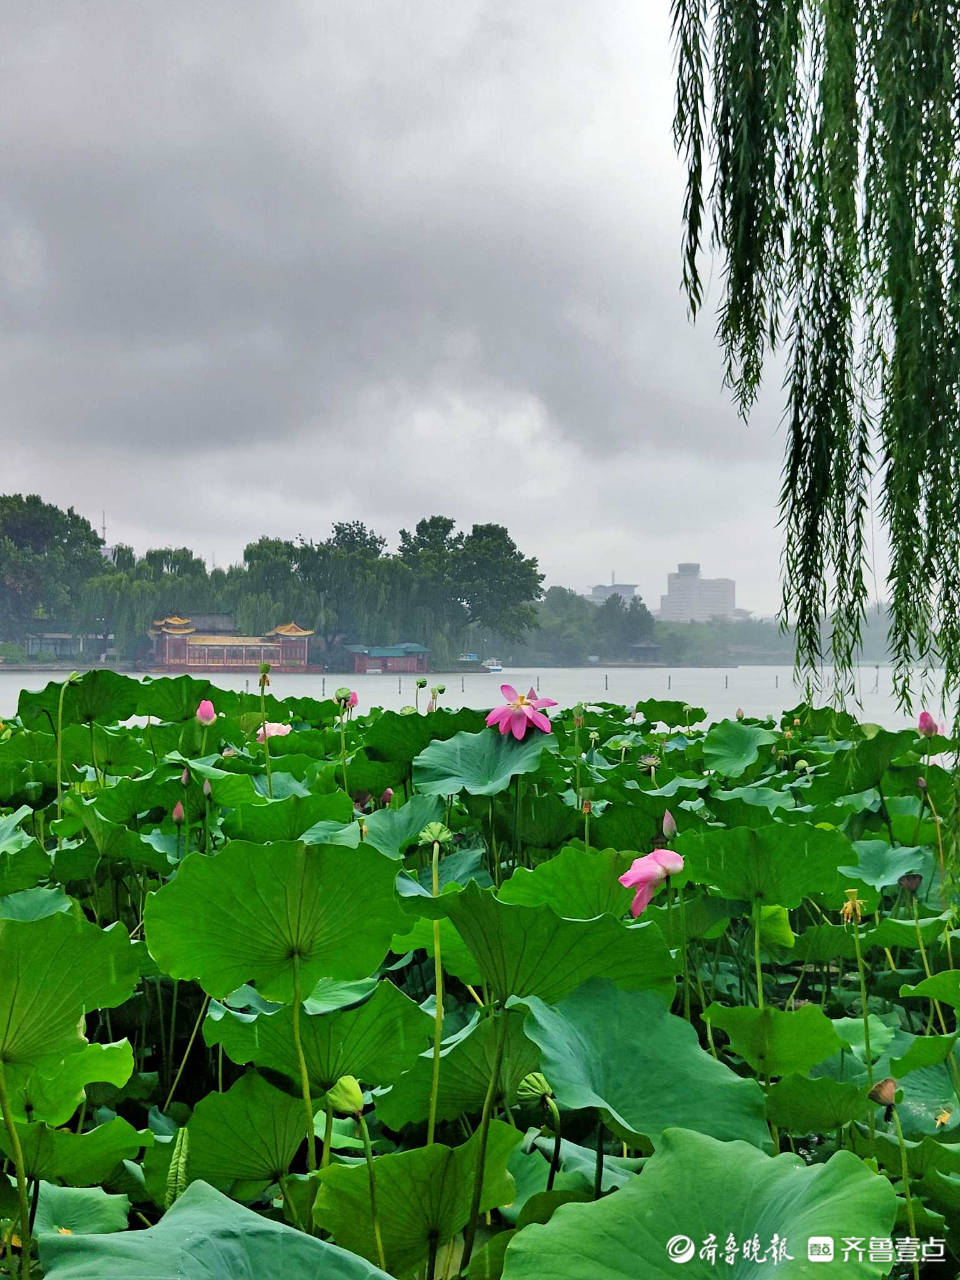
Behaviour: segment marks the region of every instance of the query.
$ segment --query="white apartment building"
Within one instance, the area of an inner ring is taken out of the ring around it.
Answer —
[[[735,580],[723,578],[709,579],[700,577],[700,563],[686,562],[679,564],[676,572],[668,573],[668,592],[660,597],[659,620],[671,622],[705,622],[717,617],[728,618],[735,615]]]

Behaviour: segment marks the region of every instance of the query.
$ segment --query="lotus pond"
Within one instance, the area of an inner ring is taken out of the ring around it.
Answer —
[[[956,1276],[960,1257],[960,942],[952,942],[957,900],[952,742],[860,723],[843,711],[799,705],[776,720],[705,721],[702,709],[664,700],[552,710],[550,732],[499,733],[478,710],[370,711],[340,701],[229,692],[188,676],[141,682],[102,670],[22,696],[0,739],[0,1274],[96,1280],[504,1277],[508,1280],[630,1280],[650,1276]]]

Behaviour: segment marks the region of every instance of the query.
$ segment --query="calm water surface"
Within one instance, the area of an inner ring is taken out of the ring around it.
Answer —
[[[564,706],[590,700],[629,703],[649,697],[673,698],[706,708],[710,720],[733,716],[739,707],[748,715],[775,714],[797,703],[802,695],[788,667],[746,666],[731,668],[605,668],[599,665],[594,668],[506,668],[501,675],[471,673],[428,676],[429,684],[442,683],[447,687],[441,705],[487,708],[501,701],[499,685],[505,681],[524,691],[539,682],[540,693]],[[358,691],[361,709],[376,705],[396,709],[414,702],[415,676],[367,675],[363,676],[278,674],[271,677],[271,692],[277,696],[328,696],[342,683]],[[915,723],[915,717],[906,717],[897,709],[889,667],[861,666],[857,682],[860,705],[847,708],[859,717],[894,729]],[[63,678],[63,673],[0,671],[0,717],[15,712],[20,689],[42,689],[50,680]],[[256,690],[256,675],[218,675],[212,683],[234,690]],[[916,686],[917,711],[924,704],[936,713],[940,691],[940,678],[938,673],[922,701],[920,681]],[[427,691],[421,692],[420,705],[425,706]],[[829,701],[829,689],[818,701]]]

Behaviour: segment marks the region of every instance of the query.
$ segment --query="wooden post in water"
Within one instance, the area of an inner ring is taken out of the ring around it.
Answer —
[[[322,697],[325,697],[325,677],[326,676],[322,677]]]
[[[609,678],[608,674],[605,674],[605,690],[609,690]]]

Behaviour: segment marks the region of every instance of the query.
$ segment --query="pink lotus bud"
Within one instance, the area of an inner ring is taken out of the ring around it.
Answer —
[[[677,823],[670,811],[666,810],[663,817],[662,824],[662,830],[664,837],[668,840],[672,839],[677,833]]]
[[[217,717],[212,701],[205,699],[199,703],[196,713],[196,718],[202,726],[207,727],[215,722]]]
[[[352,709],[356,707],[358,703],[358,695],[356,691],[351,691],[346,704],[348,708]]]
[[[208,799],[211,797],[212,791],[211,785],[209,779],[204,779],[202,790],[205,798]]]
[[[185,810],[182,801],[177,801],[173,808],[172,815],[173,822],[177,825],[181,825],[185,820]]]
[[[745,714],[742,708],[737,708],[735,715],[737,720],[743,720]]]
[[[190,776],[189,769],[185,767],[181,775],[181,782],[183,786],[188,786],[190,782]]]
[[[394,795],[393,788],[387,787],[383,792],[380,798],[381,805],[385,807],[390,805]]]
[[[920,714],[918,721],[918,730],[921,735],[928,738],[937,735],[937,724],[934,718],[928,711],[924,710]]]
[[[432,698],[428,700],[426,708],[426,713],[433,713],[436,709],[435,700]]]

